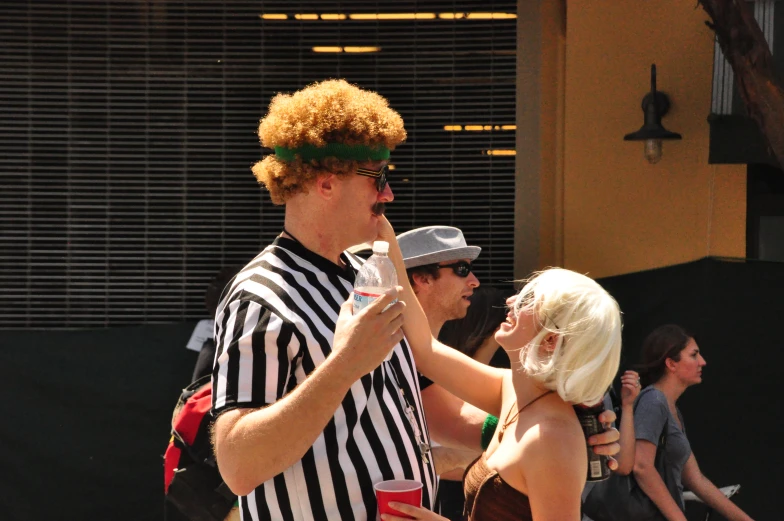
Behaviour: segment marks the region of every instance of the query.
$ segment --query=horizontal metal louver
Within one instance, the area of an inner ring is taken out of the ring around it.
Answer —
[[[272,96],[329,77],[341,77],[385,95],[406,121],[409,142],[394,152],[391,182],[397,198],[387,212],[398,231],[434,223],[462,227],[469,243],[483,246],[476,272],[485,283],[498,283],[513,278],[514,155],[515,130],[516,1],[321,2],[317,1],[163,1],[159,2],[4,0],[0,9],[4,51],[0,63],[0,186],[0,328],[96,327],[189,320],[205,316],[203,294],[210,279],[221,267],[246,262],[281,231],[283,213],[256,184],[248,167],[261,156],[255,130]],[[352,47],[378,47],[377,52],[350,52]],[[315,52],[314,47],[339,47],[342,52]],[[399,14],[418,14],[412,19],[393,19]]]

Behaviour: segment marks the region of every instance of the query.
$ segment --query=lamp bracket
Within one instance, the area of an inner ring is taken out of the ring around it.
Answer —
[[[659,91],[653,91],[646,94],[642,100],[641,107],[643,112],[647,113],[648,105],[655,100],[656,112],[659,118],[663,117],[669,111],[670,105],[669,98],[666,93]]]

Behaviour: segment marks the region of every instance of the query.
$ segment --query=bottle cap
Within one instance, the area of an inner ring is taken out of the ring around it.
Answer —
[[[384,253],[384,254],[388,253],[389,249],[389,243],[385,241],[375,241],[373,242],[372,251],[375,253]]]

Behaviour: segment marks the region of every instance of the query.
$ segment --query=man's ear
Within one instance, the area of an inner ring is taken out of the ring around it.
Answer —
[[[432,276],[426,273],[413,273],[412,276],[413,283],[412,288],[416,295],[422,288],[431,284],[433,280]]]
[[[336,175],[332,173],[327,173],[318,175],[315,183],[316,191],[323,199],[332,199],[335,195],[338,179]]]

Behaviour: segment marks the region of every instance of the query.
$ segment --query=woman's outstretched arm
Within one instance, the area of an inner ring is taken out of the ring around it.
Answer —
[[[389,257],[395,265],[398,275],[398,284],[403,287],[402,298],[406,303],[403,329],[416,361],[417,369],[423,374],[459,398],[487,412],[498,416],[501,408],[502,386],[504,370],[490,367],[480,363],[461,353],[440,343],[432,337],[426,316],[413,291],[407,277],[401,252],[391,225],[385,217],[381,217],[379,240],[385,240],[390,244]]]

